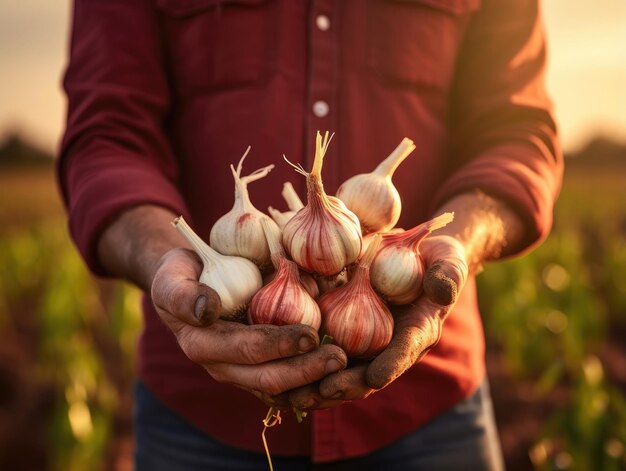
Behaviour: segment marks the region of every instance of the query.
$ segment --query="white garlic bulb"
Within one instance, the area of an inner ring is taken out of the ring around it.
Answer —
[[[372,286],[388,303],[401,305],[409,304],[416,300],[421,293],[425,266],[419,251],[419,245],[424,238],[433,231],[443,227],[453,220],[454,213],[449,212],[441,215],[404,232],[393,234],[385,234],[371,267],[370,275]]]
[[[336,194],[346,205],[349,209],[357,215],[361,224],[364,234],[375,232],[384,232],[394,227],[399,219],[401,211],[401,201],[400,196],[392,181],[393,174],[397,168],[415,148],[413,141],[405,137],[397,148],[382,162],[371,173],[355,175],[344,182],[339,188]]]
[[[192,246],[203,262],[204,266],[199,281],[215,290],[221,299],[221,308],[220,317],[227,320],[241,321],[245,319],[245,312],[250,301],[254,295],[262,286],[262,278],[258,267],[248,259],[240,257],[223,255],[214,250],[196,234],[181,216],[175,219],[172,224],[179,232]]]
[[[270,221],[273,230],[280,234],[280,228],[266,215],[253,206],[250,200],[247,185],[252,182],[264,177],[273,169],[274,164],[260,169],[247,176],[241,176],[243,162],[251,148],[249,146],[240,160],[236,169],[232,165],[230,166],[235,182],[235,201],[232,209],[216,221],[210,232],[210,246],[224,255],[231,255],[244,257],[252,261],[262,269],[271,267],[270,252],[260,223],[261,219]]]

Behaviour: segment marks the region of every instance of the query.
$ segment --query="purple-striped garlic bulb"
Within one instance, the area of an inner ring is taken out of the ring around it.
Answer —
[[[255,294],[248,309],[248,319],[251,324],[272,324],[277,325],[306,324],[317,330],[321,323],[321,316],[319,307],[302,283],[297,264],[287,259],[278,235],[270,226],[266,220],[260,221],[270,249],[272,263],[276,269],[276,273],[272,280]]]
[[[367,359],[375,357],[388,345],[392,337],[394,321],[388,308],[371,287],[369,274],[370,266],[380,244],[382,236],[376,235],[363,256],[355,266],[351,279],[346,284],[323,295],[318,301],[323,319],[321,331],[333,338],[333,342],[344,350],[349,357]]]
[[[356,215],[346,208],[345,204],[337,198],[325,194],[321,177],[322,162],[330,141],[328,131],[323,138],[319,132],[317,133],[315,158],[312,170],[309,174],[300,166],[291,165],[307,179],[307,204],[294,215],[284,226],[282,239],[284,247],[292,259],[304,270],[326,276],[336,275],[357,259],[361,251],[362,239],[360,224]]]

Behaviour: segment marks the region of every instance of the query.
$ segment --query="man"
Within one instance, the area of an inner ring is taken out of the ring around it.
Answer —
[[[69,210],[71,232],[88,265],[96,274],[127,279],[144,289],[145,329],[140,340],[136,462],[138,469],[258,469],[264,465],[259,425],[269,405],[314,411],[301,425],[285,412],[282,425],[271,430],[271,449],[277,469],[308,469],[311,462],[321,469],[498,469],[502,467],[484,375],[484,345],[473,277],[484,263],[527,250],[542,240],[550,230],[552,205],[560,187],[562,164],[549,102],[543,88],[545,45],[536,1],[458,0],[369,1],[293,0],[76,0],[70,62],[65,80],[69,100],[68,123],[59,161],[60,181]],[[277,163],[270,176],[250,188],[253,203],[259,208],[278,204],[281,183],[291,181],[303,196],[304,180],[279,160],[282,154],[310,169],[315,130],[335,130],[336,136],[325,159],[323,178],[329,195],[350,176],[372,170],[406,135],[418,145],[393,179],[403,201],[402,227],[411,227],[442,211],[455,211],[455,221],[422,244],[430,295],[395,311],[395,333],[390,346],[372,362],[349,366],[344,352],[335,345],[319,346],[318,334],[305,326],[246,326],[215,319],[219,301],[212,290],[197,282],[202,265],[169,223],[181,213],[205,240],[214,221],[231,208],[233,190],[228,168],[249,144],[253,147],[246,164],[249,169]]]

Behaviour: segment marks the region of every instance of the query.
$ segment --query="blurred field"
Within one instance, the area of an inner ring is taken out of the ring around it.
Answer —
[[[489,267],[479,278],[482,306],[488,340],[488,368],[508,470],[540,469],[617,470],[626,468],[624,449],[626,435],[626,285],[622,283],[626,270],[626,155],[621,147],[616,158],[599,160],[591,153],[571,160],[561,197],[557,205],[554,232],[542,247],[527,257]],[[31,168],[4,168],[0,169],[0,419],[0,469],[23,470],[67,470],[130,469],[130,418],[135,338],[140,326],[137,291],[119,284],[94,280],[87,273],[67,237],[66,224],[50,164]]]
[[[14,229],[31,227],[36,224],[57,223],[63,224],[63,209],[56,186],[51,166],[30,168],[10,168],[0,170],[0,235]]]

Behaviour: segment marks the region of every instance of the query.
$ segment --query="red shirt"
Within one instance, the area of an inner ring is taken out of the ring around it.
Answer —
[[[280,194],[282,183],[289,180],[304,197],[304,179],[282,161],[282,153],[310,170],[316,129],[337,132],[324,163],[323,176],[327,192],[332,195],[340,183],[354,174],[371,171],[406,135],[418,145],[393,178],[404,202],[400,226],[410,227],[432,215],[437,205],[454,195],[477,188],[506,200],[526,221],[529,247],[542,239],[550,229],[552,206],[560,185],[562,162],[556,141],[556,132],[542,80],[546,53],[536,0],[461,0],[310,0],[76,0],[69,67],[64,83],[69,100],[68,123],[59,161],[59,173],[74,240],[93,272],[104,275],[94,250],[101,231],[124,209],[143,203],[159,204],[185,215],[206,241],[213,222],[232,207],[234,190],[229,164],[236,163],[248,144],[253,147],[244,167],[250,171],[275,162],[271,175],[249,187],[256,208],[284,207]],[[317,411],[300,425],[290,416],[268,434],[275,455],[310,455],[318,462],[366,454],[414,430],[472,393],[484,375],[484,343],[473,278],[469,280],[455,309],[446,322],[440,343],[420,362],[385,389],[367,398],[329,410]],[[188,361],[147,300],[144,304],[145,328],[139,346],[139,377],[164,403],[219,441],[261,452],[260,430],[267,407],[246,392],[213,381],[200,367]]]

